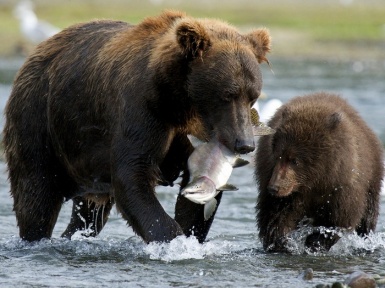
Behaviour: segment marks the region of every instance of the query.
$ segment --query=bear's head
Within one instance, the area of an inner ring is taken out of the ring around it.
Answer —
[[[158,42],[154,47],[150,61],[150,66],[156,71],[154,75],[158,91],[162,99],[162,111],[166,111],[170,121],[181,126],[186,132],[204,140],[214,137],[235,153],[247,153],[253,151],[255,147],[250,112],[250,108],[260,95],[262,86],[262,78],[259,64],[266,60],[266,54],[270,49],[270,36],[266,29],[260,29],[244,35],[240,34],[235,28],[218,20],[198,19],[180,16],[173,24],[167,33]]]
[[[272,150],[273,171],[267,187],[270,193],[275,196],[280,197],[288,196],[294,192],[303,192],[312,190],[315,187],[321,187],[327,183],[334,182],[331,179],[332,175],[339,175],[340,163],[338,161],[339,146],[349,145],[339,132],[341,128],[342,113],[325,111],[317,107],[302,106],[292,107],[283,106],[275,115],[273,119],[269,122],[277,130],[274,135],[268,136],[271,140],[268,149]]]

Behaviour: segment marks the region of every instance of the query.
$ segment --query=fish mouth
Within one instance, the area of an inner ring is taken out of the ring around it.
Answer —
[[[186,189],[182,191],[181,190],[181,195],[193,202],[199,204],[205,204],[214,197],[210,196],[212,195],[206,195],[206,190],[202,189],[196,189],[198,188],[193,189],[189,188],[191,189]]]
[[[203,189],[185,189],[181,191],[181,195],[185,196],[190,195],[201,194],[207,192]]]
[[[212,197],[199,197],[200,194],[198,193],[189,193],[187,194],[182,194],[184,197],[193,202],[199,204],[203,205],[207,203]]]

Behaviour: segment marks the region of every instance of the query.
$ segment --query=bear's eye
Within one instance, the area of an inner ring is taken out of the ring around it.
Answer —
[[[241,89],[237,83],[230,83],[228,84],[224,83],[225,87],[224,86],[223,92],[221,96],[222,100],[227,101],[225,102],[230,102],[238,98],[239,98],[240,93]]]
[[[299,163],[297,158],[290,158],[289,161],[290,164],[294,166],[298,166]]]
[[[236,98],[236,95],[234,93],[226,91],[226,92],[223,93],[221,98],[223,98],[221,99],[227,102],[230,102]]]

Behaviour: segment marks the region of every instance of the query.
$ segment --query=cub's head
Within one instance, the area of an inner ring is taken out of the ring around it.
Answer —
[[[226,23],[217,20],[197,19],[186,17],[181,17],[175,21],[173,25],[153,50],[151,65],[157,69],[156,78],[164,103],[174,101],[173,108],[181,112],[176,116],[169,110],[169,116],[184,124],[188,132],[201,139],[217,138],[220,142],[236,153],[247,153],[253,151],[255,147],[250,114],[250,108],[260,95],[262,87],[262,77],[259,65],[263,62],[267,62],[266,54],[270,49],[270,36],[266,29],[260,29],[244,35]]]
[[[269,123],[276,131],[275,135],[262,136],[258,146],[256,162],[258,166],[257,176],[269,173],[268,177],[267,190],[273,195],[279,197],[288,196],[294,192],[310,190],[314,187],[321,187],[335,180],[330,180],[333,175],[339,175],[341,167],[338,159],[342,158],[338,154],[349,144],[340,131],[343,127],[342,114],[317,104],[313,104],[308,99],[300,97],[280,108]]]

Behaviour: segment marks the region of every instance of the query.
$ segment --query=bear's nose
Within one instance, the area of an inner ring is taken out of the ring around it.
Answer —
[[[238,140],[238,138],[235,142],[235,146],[234,148],[235,152],[242,154],[246,154],[254,151],[255,149],[255,145],[254,141],[250,141]]]
[[[267,188],[268,191],[271,195],[276,196],[278,192],[279,188],[278,186],[274,185],[269,185]]]

